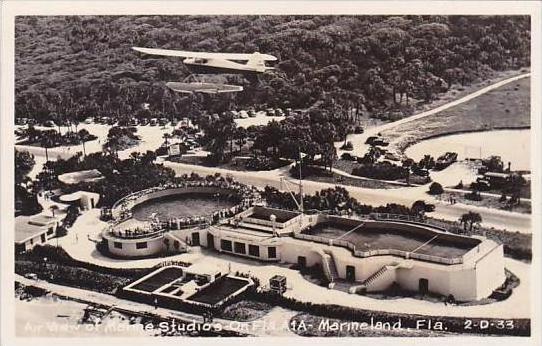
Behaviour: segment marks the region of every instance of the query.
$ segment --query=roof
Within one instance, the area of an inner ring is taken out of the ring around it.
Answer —
[[[29,218],[28,223],[38,226],[46,226],[52,223],[58,222],[60,220],[56,217],[55,217],[43,214],[37,214],[39,215],[32,216]]]
[[[22,243],[27,240],[34,237],[39,236],[47,231],[47,227],[37,225],[28,223],[32,217],[24,216],[20,216],[15,218],[15,243]]]
[[[503,178],[507,178],[511,175],[507,173],[492,172],[488,172],[483,175],[486,177],[494,177]]]
[[[223,271],[220,267],[215,264],[204,262],[199,262],[197,263],[192,265],[186,269],[186,272],[198,275],[213,275],[213,276]]]
[[[94,182],[104,178],[100,171],[96,169],[86,170],[66,173],[58,176],[58,180],[66,184],[76,184],[82,182]]]
[[[64,202],[70,202],[79,200],[82,196],[86,195],[91,197],[95,196],[99,196],[99,194],[97,193],[80,190],[80,191],[73,192],[73,193],[60,196],[59,199]]]

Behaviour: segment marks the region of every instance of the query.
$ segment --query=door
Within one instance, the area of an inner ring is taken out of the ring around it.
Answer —
[[[355,280],[355,267],[350,265],[347,265],[346,268],[346,280],[352,282],[356,281]]]
[[[208,248],[215,250],[213,249],[215,249],[214,244],[214,235],[210,234],[212,233],[207,233],[207,244]]]
[[[304,256],[298,256],[298,264],[301,269],[306,268],[306,257]]]
[[[428,279],[422,278],[420,279],[419,280],[419,292],[422,294],[427,294],[429,291],[429,286]]]
[[[91,207],[92,209],[96,207],[95,206],[94,198],[91,198]]]
[[[200,246],[200,236],[199,232],[196,232],[192,233],[192,246]]]

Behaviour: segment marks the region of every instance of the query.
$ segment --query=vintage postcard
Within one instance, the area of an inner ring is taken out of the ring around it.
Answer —
[[[463,1],[332,2],[46,1],[4,1],[2,5],[1,202],[2,345],[60,344],[180,344],[249,343],[254,338],[270,344],[322,342],[328,344],[372,342],[378,345],[404,343],[486,345],[540,345],[540,151],[541,145],[540,2]]]

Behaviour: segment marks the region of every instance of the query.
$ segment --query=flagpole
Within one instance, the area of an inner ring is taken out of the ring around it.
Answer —
[[[298,148],[299,154],[299,182],[300,200],[300,210],[303,215],[304,210],[303,195],[302,176],[302,169],[301,164],[302,158],[300,148]]]

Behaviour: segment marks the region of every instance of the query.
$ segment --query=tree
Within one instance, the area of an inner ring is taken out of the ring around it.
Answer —
[[[431,195],[439,195],[443,193],[444,191],[442,185],[436,182],[434,182],[430,185],[428,193]]]
[[[28,151],[21,151],[15,150],[15,184],[18,185],[24,182],[26,175],[31,171],[35,164],[34,155],[29,153]]]
[[[478,225],[479,226],[482,221],[482,216],[478,213],[469,211],[468,213],[463,214],[460,218],[460,222],[463,226],[463,227],[466,232],[468,226],[469,233],[470,232],[472,232],[474,225]]]

